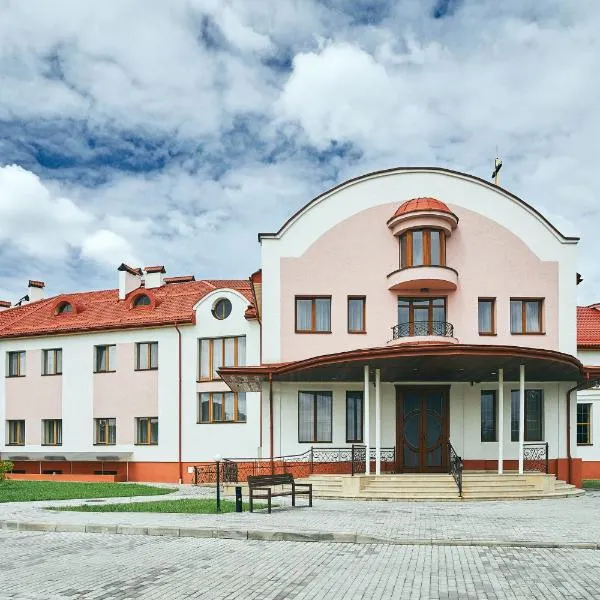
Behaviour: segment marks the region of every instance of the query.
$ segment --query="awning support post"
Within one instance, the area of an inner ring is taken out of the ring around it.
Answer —
[[[503,368],[498,368],[498,408],[497,406],[498,413],[497,417],[498,421],[498,474],[503,475],[503,456],[504,434],[504,410],[503,406],[504,402],[504,372]]]
[[[375,369],[375,424],[376,428],[375,441],[376,475],[381,475],[381,402],[380,369]]]
[[[365,364],[364,369],[364,410],[365,430],[364,434],[365,444],[365,472],[368,476],[370,473],[370,424],[369,379],[369,366]]]
[[[524,439],[525,417],[525,365],[521,364],[520,367],[519,392],[519,463],[518,461],[519,469],[519,474],[522,475],[524,471]]]

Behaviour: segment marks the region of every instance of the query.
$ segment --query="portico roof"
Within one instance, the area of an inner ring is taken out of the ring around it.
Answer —
[[[415,381],[434,382],[470,382],[493,381],[498,378],[498,369],[504,369],[504,380],[509,381],[519,381],[519,365],[525,365],[527,380],[539,382],[561,381],[579,382],[584,380],[584,367],[576,357],[567,354],[550,350],[522,347],[493,345],[417,344],[386,347],[379,347],[318,356],[292,362],[251,367],[224,367],[219,370],[221,377],[235,391],[260,391],[262,381],[333,382],[359,382],[363,381],[364,365],[381,370],[381,380],[389,382]]]

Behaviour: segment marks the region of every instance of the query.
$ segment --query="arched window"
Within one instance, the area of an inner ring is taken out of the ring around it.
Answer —
[[[57,306],[55,314],[58,315],[62,314],[73,313],[73,305],[66,301],[61,303]]]
[[[151,302],[150,297],[145,294],[141,294],[137,296],[133,299],[132,307],[150,306]]]
[[[214,305],[212,311],[213,316],[217,319],[222,320],[227,318],[230,314],[232,310],[232,305],[229,299],[225,298],[220,298]]]
[[[400,237],[400,264],[401,268],[420,266],[446,266],[446,258],[445,235],[442,230],[434,229],[415,229],[403,233]]]

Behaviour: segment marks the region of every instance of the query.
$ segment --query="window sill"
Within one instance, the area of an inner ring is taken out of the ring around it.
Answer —
[[[334,443],[330,440],[331,441],[325,441],[314,440],[310,441],[298,441],[299,444],[331,444]]]
[[[44,377],[60,376],[62,375],[62,371],[61,373],[42,373],[41,375]]]
[[[62,446],[62,443],[55,444],[49,443],[42,443],[41,446],[48,447],[58,447]]]
[[[209,379],[205,378],[197,379],[196,382],[199,383],[205,383],[218,382],[223,381],[222,378],[218,377],[220,378]]]
[[[7,375],[4,377],[9,378],[22,378],[26,376],[27,375]]]
[[[531,335],[535,335],[539,336],[542,335],[546,335],[546,333],[545,331],[541,332],[512,332],[511,330],[511,335],[517,335],[522,336]]]
[[[498,443],[497,440],[481,440],[481,443]]]
[[[141,443],[137,442],[133,444],[136,446],[158,446],[158,442],[150,443]]]
[[[96,371],[92,372],[95,374],[103,374],[112,373],[116,373],[116,370],[109,370],[105,371]]]
[[[327,331],[309,331],[299,330],[295,330],[295,333],[298,334],[331,334],[332,332],[331,330]]]
[[[497,336],[497,333],[495,332],[479,332],[479,336],[489,336],[487,337],[493,336]]]
[[[6,446],[16,447],[20,447],[25,446],[25,445],[24,441],[23,443],[7,443]]]
[[[363,440],[346,440],[346,443],[349,444],[363,444]]]
[[[158,371],[158,367],[152,367],[150,368],[135,368],[134,370],[135,372],[146,371]]]
[[[245,424],[248,422],[246,421],[241,421],[237,420],[239,421],[197,421],[196,424],[206,425],[226,425]]]
[[[595,445],[592,443],[577,443],[577,446],[587,446],[589,447]]]
[[[352,331],[348,330],[347,334],[366,334],[367,332],[366,330],[358,331]]]
[[[115,443],[108,443],[96,442],[92,445],[95,446],[101,447],[108,446],[114,446],[116,445],[116,441]]]

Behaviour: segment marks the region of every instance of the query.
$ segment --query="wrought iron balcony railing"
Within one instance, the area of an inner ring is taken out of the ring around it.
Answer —
[[[398,324],[392,328],[394,340],[399,338],[417,336],[435,336],[454,337],[453,324],[443,321],[413,321]]]

